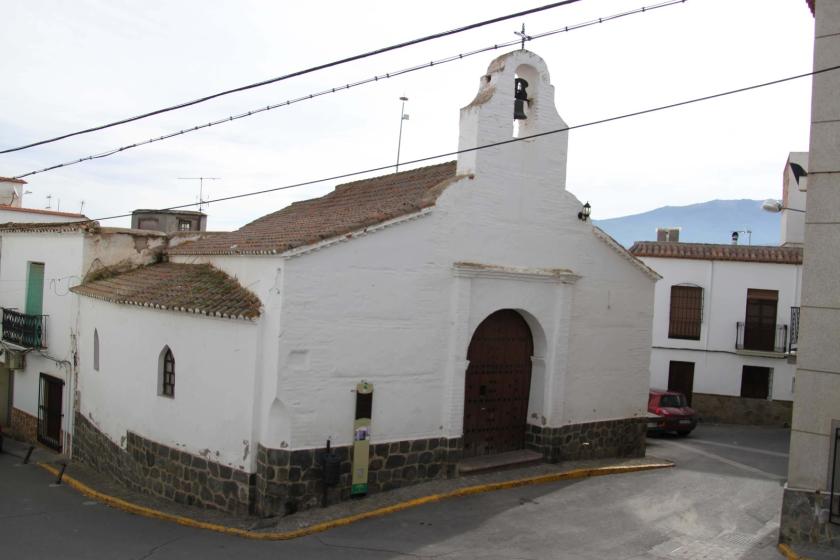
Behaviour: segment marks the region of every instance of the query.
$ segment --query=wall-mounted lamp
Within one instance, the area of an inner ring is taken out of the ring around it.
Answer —
[[[591,213],[591,204],[587,201],[583,206],[581,211],[578,214],[578,219],[582,221],[587,221]]]
[[[805,213],[805,210],[802,210],[783,206],[781,201],[774,199],[766,199],[762,204],[761,208],[766,211],[773,213],[778,213],[784,210],[788,210],[796,212],[800,212]]]

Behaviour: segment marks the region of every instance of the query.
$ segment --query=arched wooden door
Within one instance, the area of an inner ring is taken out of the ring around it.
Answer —
[[[531,375],[531,358],[533,354],[533,341],[530,329],[521,315],[514,310],[500,310],[487,317],[477,328],[470,343],[467,356],[469,364],[466,374],[463,441],[465,457],[493,454],[523,448],[524,444]]]

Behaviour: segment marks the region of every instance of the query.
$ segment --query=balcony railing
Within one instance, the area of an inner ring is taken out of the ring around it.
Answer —
[[[29,315],[10,309],[2,308],[2,339],[8,342],[27,348],[46,348],[46,322],[47,316],[43,315]]]
[[[787,349],[787,325],[757,325],[749,323],[738,322],[736,336],[736,350],[743,350],[781,353],[785,353]]]
[[[790,329],[789,346],[788,351],[792,354],[797,352],[798,348],[798,336],[800,316],[800,307],[791,307]]]

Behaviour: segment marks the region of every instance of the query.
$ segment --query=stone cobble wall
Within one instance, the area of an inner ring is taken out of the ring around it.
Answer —
[[[36,443],[37,439],[37,426],[38,422],[37,417],[31,415],[18,409],[13,407],[11,412],[10,435],[27,442]]]
[[[828,522],[829,495],[789,489],[785,489],[783,496],[779,536],[779,542],[788,544],[805,543],[830,546],[840,550],[840,526]],[[835,500],[840,500],[840,496],[835,496]]]
[[[271,449],[259,445],[257,453],[256,512],[263,516],[280,515],[320,505],[324,494],[322,458],[327,448],[299,450]],[[368,493],[376,493],[432,479],[455,476],[456,465],[461,456],[462,438],[433,438],[418,440],[371,444],[369,462]],[[352,446],[340,446],[330,449],[340,460],[340,480],[337,486],[328,489],[328,503],[350,499]]]
[[[703,421],[717,423],[777,426],[790,426],[792,415],[792,402],[708,394],[694,393],[692,397],[692,406],[698,413]]]
[[[553,463],[558,461],[623,457],[643,457],[645,452],[646,418],[628,418],[624,419],[574,424],[558,427],[542,427],[528,424],[526,432],[526,447],[542,453],[546,460]]]
[[[74,441],[74,457],[99,471],[109,475],[131,489],[172,500],[179,503],[227,511],[236,514],[249,514],[254,498],[254,475],[144,438],[132,432],[127,433],[125,451],[101,432],[84,416],[76,414]]]

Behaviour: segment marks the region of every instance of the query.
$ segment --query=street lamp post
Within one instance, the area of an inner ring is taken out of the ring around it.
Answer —
[[[409,100],[406,96],[401,96],[400,99],[402,101],[401,108],[401,115],[399,133],[398,139],[397,158],[395,169],[396,172],[398,172],[399,168],[400,155],[403,124],[404,121],[409,120],[409,116],[404,112],[405,102]]]

